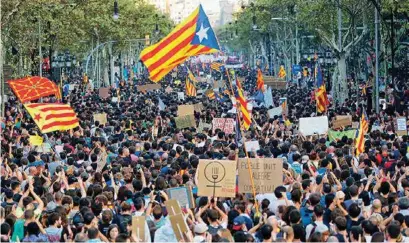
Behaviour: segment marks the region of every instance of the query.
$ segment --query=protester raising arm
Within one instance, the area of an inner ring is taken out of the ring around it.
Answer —
[[[201,216],[210,206],[210,200],[207,202],[209,203],[204,206],[200,208],[199,209],[195,216],[196,220],[200,223],[204,223],[203,218],[202,220]]]

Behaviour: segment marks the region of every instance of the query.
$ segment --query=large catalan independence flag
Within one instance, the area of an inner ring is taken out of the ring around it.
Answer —
[[[201,5],[197,9],[173,30],[172,32],[159,42],[144,49],[141,53],[140,58],[147,68],[149,72],[151,81],[157,82],[178,65],[184,62],[189,57],[204,54],[213,53],[219,51],[219,46],[215,34],[205,13]]]
[[[30,115],[42,133],[46,133],[63,130],[68,130],[79,126],[79,121],[74,110],[70,106],[66,104],[48,103],[34,103],[30,104],[26,104],[24,105]]]

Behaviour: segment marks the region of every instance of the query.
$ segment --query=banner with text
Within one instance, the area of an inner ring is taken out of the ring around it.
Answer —
[[[256,193],[269,193],[274,192],[275,188],[283,184],[283,159],[267,158],[251,158],[250,161]],[[252,188],[247,160],[244,158],[240,158],[238,164],[238,187],[239,193],[252,193]]]

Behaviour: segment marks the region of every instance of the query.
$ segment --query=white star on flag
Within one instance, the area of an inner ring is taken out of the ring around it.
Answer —
[[[201,43],[203,39],[208,39],[208,37],[207,32],[210,27],[204,28],[203,24],[202,22],[200,30],[195,34],[199,37],[200,44]]]

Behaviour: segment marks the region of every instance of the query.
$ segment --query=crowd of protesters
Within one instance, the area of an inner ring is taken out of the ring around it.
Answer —
[[[354,139],[346,137],[330,142],[326,135],[305,136],[297,131],[298,118],[317,116],[315,105],[308,89],[290,85],[284,90],[272,90],[274,104],[278,104],[281,97],[287,97],[289,125],[281,116],[269,117],[267,111],[270,107],[254,107],[252,113],[253,123],[249,131],[245,131],[245,141],[258,140],[261,150],[248,152],[250,157],[283,159],[283,183],[269,193],[254,195],[237,193],[235,198],[218,198],[198,197],[195,192],[196,184],[195,175],[200,159],[234,160],[245,155],[243,146],[239,146],[234,134],[226,134],[219,130],[205,129],[200,132],[195,128],[177,129],[175,122],[178,105],[202,102],[205,109],[195,113],[196,122],[210,123],[214,117],[234,117],[230,98],[220,90],[218,99],[209,100],[207,96],[178,98],[177,91],[184,91],[184,82],[174,84],[174,78],[168,77],[159,91],[137,92],[137,86],[146,83],[140,80],[121,82],[118,89],[111,88],[111,98],[101,99],[97,90],[91,90],[76,77],[71,77],[70,82],[79,84],[64,97],[64,102],[74,107],[81,125],[73,130],[42,134],[19,101],[12,97],[8,99],[4,118],[1,124],[1,202],[0,215],[1,242],[177,242],[164,203],[169,197],[165,189],[188,185],[193,188],[196,207],[184,210],[184,216],[189,227],[185,241],[198,242],[400,242],[409,240],[409,171],[408,135],[398,136],[395,132],[394,117],[408,117],[409,92],[389,85],[386,90],[393,99],[379,114],[369,110],[369,131],[366,137],[364,153],[355,156]],[[358,122],[362,109],[352,97],[337,106],[331,105],[327,114],[330,121],[337,115],[349,115]],[[146,215],[145,239],[138,239],[132,229],[132,215]],[[255,70],[248,73],[242,85],[249,98],[255,93]],[[37,133],[52,147],[49,151],[30,145],[28,137]],[[108,120],[105,125],[93,120],[94,113],[107,113]],[[200,83],[198,89],[209,89],[212,84]],[[158,107],[159,97],[167,107],[162,110]],[[63,151],[56,152],[55,146],[63,146]],[[52,98],[43,98],[43,102],[54,102]],[[259,204],[260,213],[256,212],[255,202]],[[171,92],[164,92],[169,85]],[[118,95],[118,101],[111,101]]]

